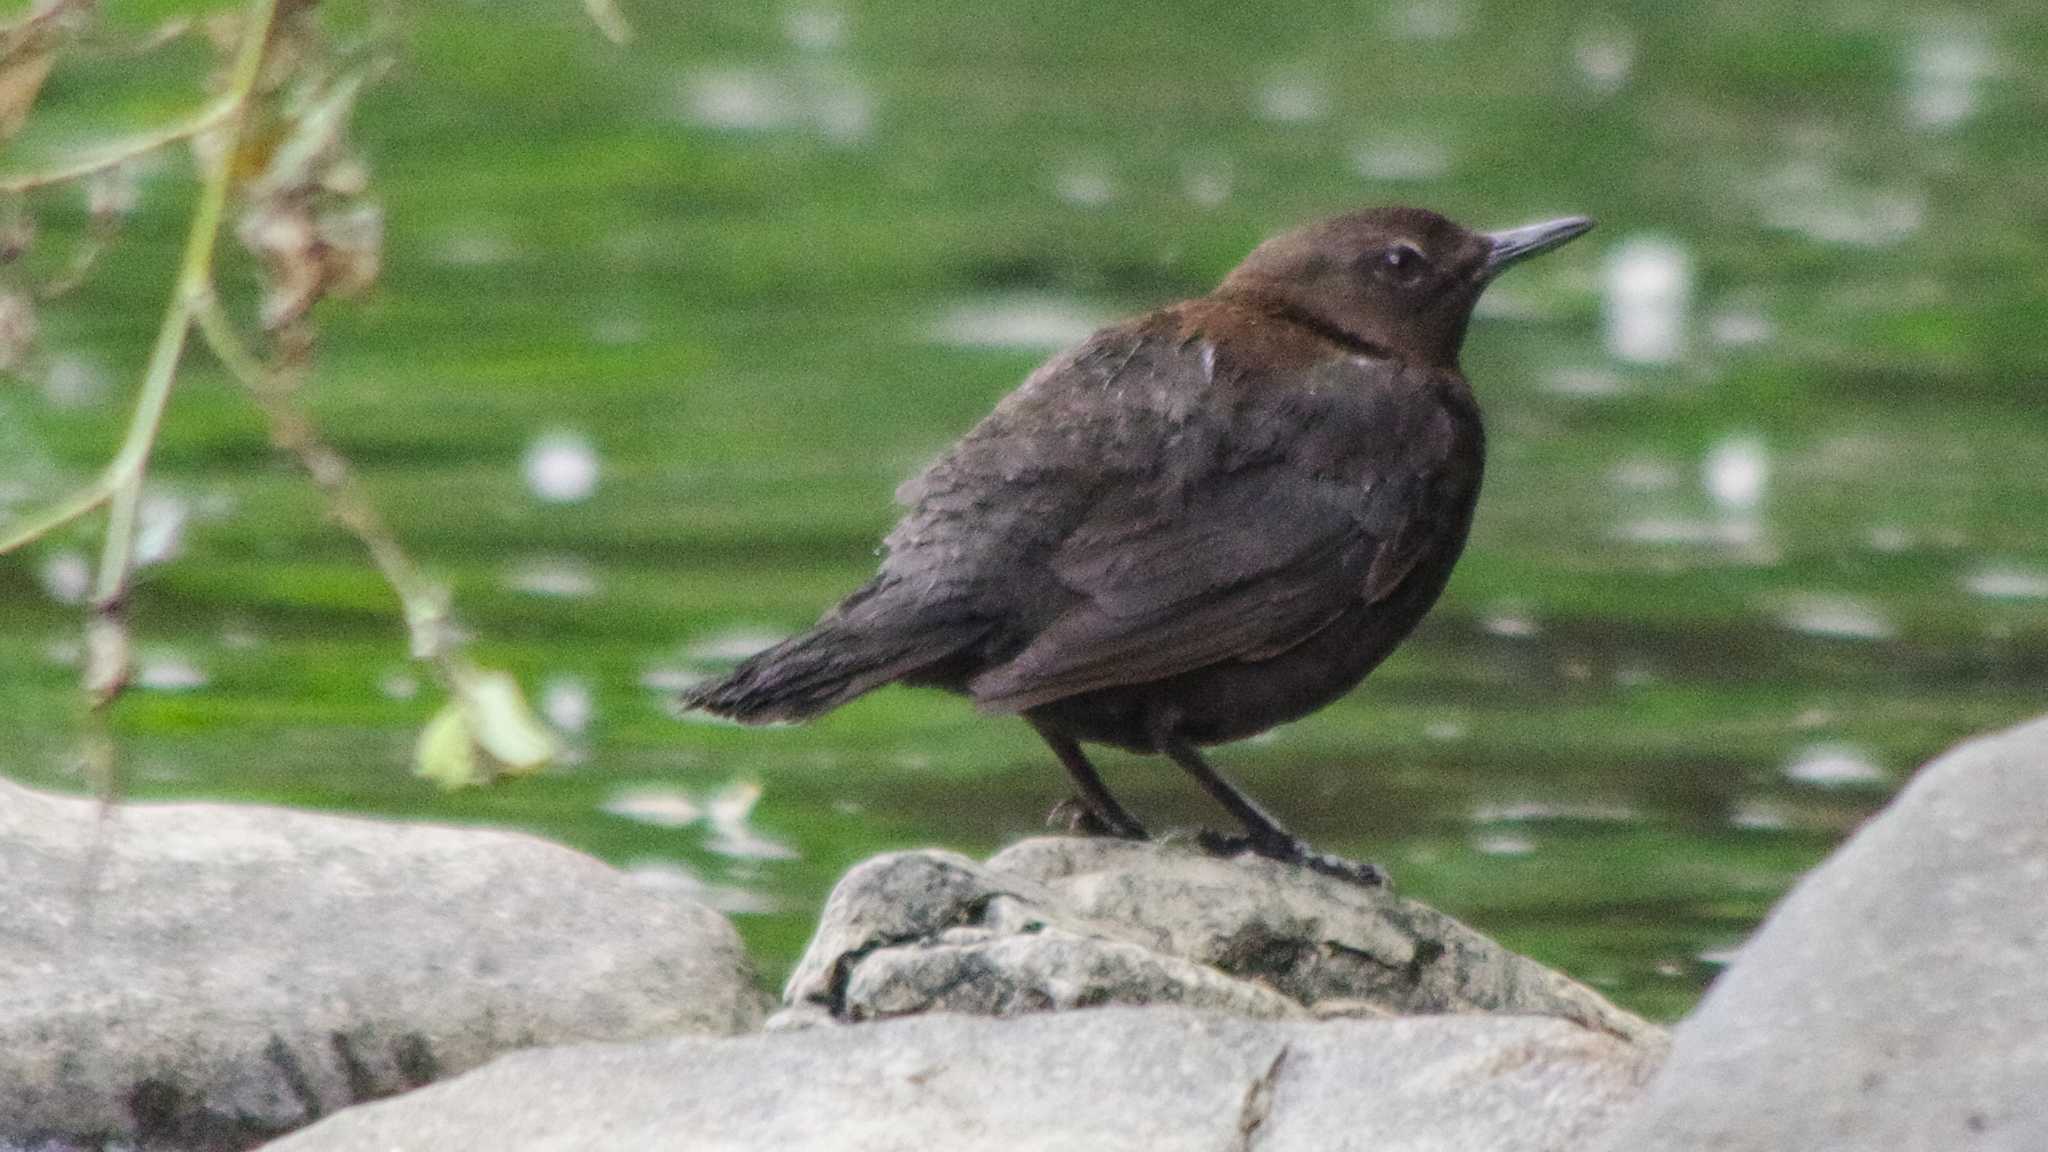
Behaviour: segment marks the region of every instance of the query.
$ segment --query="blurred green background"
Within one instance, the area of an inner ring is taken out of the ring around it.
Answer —
[[[1164,3],[991,5],[935,0],[627,4],[634,41],[608,44],[570,0],[405,5],[400,63],[363,99],[354,130],[386,218],[385,278],[366,300],[325,304],[311,406],[416,556],[451,582],[482,659],[514,669],[577,752],[547,776],[446,796],[408,774],[413,738],[437,704],[433,682],[408,665],[396,602],[203,353],[181,380],[153,474],[135,619],[143,676],[114,716],[129,790],[533,828],[733,911],[771,980],[791,964],[834,877],[874,851],[934,843],[978,854],[1038,830],[1064,779],[1027,728],[938,695],[889,689],[805,729],[739,730],[674,715],[674,689],[807,622],[871,571],[896,487],[1049,353],[1110,318],[1204,291],[1265,234],[1360,204],[1415,201],[1486,228],[1579,211],[1602,220],[1594,236],[1515,272],[1489,293],[1464,358],[1491,423],[1493,456],[1470,548],[1435,615],[1360,691],[1313,718],[1219,753],[1220,764],[1321,847],[1386,863],[1401,887],[1657,1016],[1681,1013],[1775,898],[1930,756],[1961,736],[2038,712],[2048,681],[2048,263],[2048,24],[2035,0],[1947,8],[1873,4]],[[38,350],[0,383],[0,523],[90,477],[115,446],[168,290],[195,186],[186,154],[137,168],[133,217],[88,284],[42,309]],[[0,563],[0,774],[76,789],[78,596],[98,540],[90,526]],[[5,166],[163,121],[201,102],[214,53],[189,36],[141,58],[82,52],[61,64]],[[1219,819],[1170,764],[1106,755],[1108,778],[1157,828]],[[77,189],[38,196],[39,259],[56,260],[87,219]],[[186,6],[112,1],[101,25],[137,37]],[[236,258],[223,276],[245,299],[252,270]]]

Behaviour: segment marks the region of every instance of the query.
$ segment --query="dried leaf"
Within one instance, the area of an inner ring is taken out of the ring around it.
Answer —
[[[54,51],[38,50],[0,60],[0,141],[10,137],[22,127],[55,60]]]
[[[33,346],[38,329],[37,316],[33,300],[27,293],[0,287],[0,372],[13,372],[21,366]]]

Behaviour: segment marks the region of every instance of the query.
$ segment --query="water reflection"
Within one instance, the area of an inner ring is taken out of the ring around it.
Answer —
[[[1784,769],[1785,778],[1801,783],[1825,787],[1868,785],[1880,783],[1887,779],[1887,774],[1864,749],[1848,744],[1829,743],[1810,746],[1801,750]]]
[[[1106,322],[1106,314],[1072,299],[1038,296],[1018,296],[958,303],[925,328],[925,337],[935,343],[959,347],[1055,350],[1080,342]]]
[[[50,553],[44,558],[38,570],[39,583],[47,596],[57,603],[69,605],[81,603],[90,589],[93,578],[91,563],[83,553],[67,548]]]
[[[1636,59],[1636,47],[1633,35],[1625,29],[1611,26],[1587,28],[1575,37],[1572,46],[1572,60],[1580,81],[1588,90],[1603,96],[1614,94],[1626,86]]]
[[[2048,571],[2005,564],[1991,564],[1979,568],[1967,575],[1963,584],[1971,594],[1988,599],[2001,600],[2029,600],[2048,599]]]
[[[1260,119],[1281,124],[1304,123],[1321,119],[1327,114],[1329,101],[1324,87],[1309,77],[1296,74],[1284,74],[1270,79],[1258,88],[1254,109]]]
[[[208,686],[209,678],[196,662],[182,653],[170,650],[147,650],[138,659],[133,681],[135,686],[146,691],[175,693],[196,691]]]
[[[528,558],[521,561],[504,574],[504,584],[510,589],[531,595],[567,599],[581,599],[595,595],[601,586],[597,570],[587,561],[579,557],[566,555],[547,555]]]
[[[583,502],[594,494],[599,480],[600,467],[598,454],[589,439],[580,433],[567,430],[556,430],[541,434],[529,446],[522,461],[522,471],[529,491],[542,502],[559,504]]]
[[[1956,128],[1976,113],[1982,82],[1994,72],[1992,51],[1987,33],[1974,17],[1953,12],[1937,22],[1930,20],[1910,42],[1905,61],[1906,101],[1909,121],[1920,128],[1941,131]]]
[[[1363,144],[1353,152],[1353,167],[1365,179],[1385,183],[1423,183],[1441,179],[1449,173],[1451,162],[1449,150],[1442,143],[1409,137],[1390,137]]]
[[[1604,305],[1606,341],[1609,354],[1626,363],[1661,365],[1677,361],[1686,349],[1693,274],[1691,259],[1685,249],[1672,239],[1650,236],[1632,236],[1615,245],[1606,255]]]

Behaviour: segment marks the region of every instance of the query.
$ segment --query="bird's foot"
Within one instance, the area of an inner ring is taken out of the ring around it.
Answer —
[[[1149,839],[1149,834],[1134,818],[1117,824],[1106,821],[1089,807],[1078,797],[1070,797],[1053,806],[1046,818],[1047,826],[1083,836],[1143,841]]]
[[[1233,857],[1249,853],[1284,863],[1296,865],[1312,871],[1364,887],[1376,888],[1389,884],[1387,873],[1375,863],[1357,861],[1316,850],[1298,838],[1261,839],[1243,835],[1231,835],[1205,830],[1198,836],[1198,842],[1205,851],[1218,856]]]

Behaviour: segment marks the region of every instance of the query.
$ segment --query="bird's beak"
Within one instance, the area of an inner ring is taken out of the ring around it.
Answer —
[[[1582,235],[1594,227],[1594,221],[1588,217],[1574,216],[1487,234],[1491,249],[1484,266],[1484,276],[1489,279],[1517,262],[1559,246]]]

